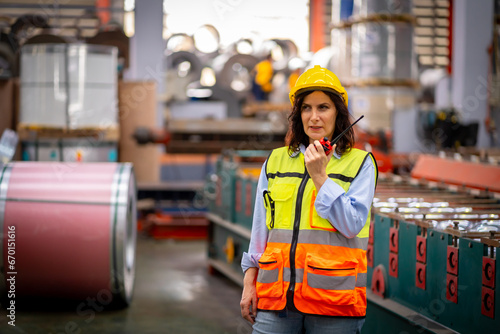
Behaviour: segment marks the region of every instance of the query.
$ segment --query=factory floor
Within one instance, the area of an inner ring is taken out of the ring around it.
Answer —
[[[239,304],[242,288],[218,273],[210,276],[206,260],[206,241],[155,240],[141,235],[138,239],[135,289],[133,301],[128,308],[120,310],[100,310],[97,305],[95,313],[91,307],[78,308],[79,303],[32,303],[16,310],[15,328],[7,324],[8,319],[4,308],[0,309],[0,334],[16,333],[39,334],[82,334],[87,333],[98,334],[160,334],[167,333],[240,334],[251,333],[251,326],[240,317]]]

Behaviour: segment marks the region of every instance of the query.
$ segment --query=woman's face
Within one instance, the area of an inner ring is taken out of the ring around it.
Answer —
[[[309,143],[313,143],[315,140],[319,140],[324,137],[328,137],[331,141],[334,132],[337,113],[335,106],[333,102],[328,95],[321,91],[315,91],[304,98],[301,110],[301,117],[305,133],[309,136]]]

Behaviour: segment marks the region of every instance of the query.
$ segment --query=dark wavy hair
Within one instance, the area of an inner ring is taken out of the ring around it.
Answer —
[[[289,122],[289,127],[285,141],[288,148],[288,152],[290,156],[299,151],[300,143],[307,147],[309,144],[309,136],[304,132],[304,128],[302,123],[301,114],[302,105],[305,98],[314,91],[307,91],[296,96],[292,111],[288,118]],[[351,125],[351,121],[349,118],[349,112],[341,97],[333,92],[327,91],[323,91],[332,101],[334,103],[337,113],[333,137],[328,139],[331,140]],[[355,144],[354,132],[352,128],[337,142],[336,150],[337,154],[341,155],[350,150]]]

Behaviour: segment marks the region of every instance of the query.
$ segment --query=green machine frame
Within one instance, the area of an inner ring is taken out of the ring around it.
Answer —
[[[483,238],[479,240],[459,236],[463,233],[458,230],[440,231],[375,213],[370,240],[372,261],[368,269],[368,282],[371,282],[371,290],[368,296],[368,309],[364,333],[481,333],[494,333],[500,331],[500,307],[495,307],[495,302],[500,301],[500,267],[495,264],[500,245],[498,239]]]

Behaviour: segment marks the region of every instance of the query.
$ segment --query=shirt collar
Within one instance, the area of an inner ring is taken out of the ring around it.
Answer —
[[[300,144],[299,149],[300,147],[300,151],[303,155],[305,153],[306,147],[302,144]],[[340,159],[341,156],[335,151],[333,153],[333,157],[337,158],[335,159]],[[292,157],[295,157],[298,153],[299,152],[294,152],[292,155]]]

